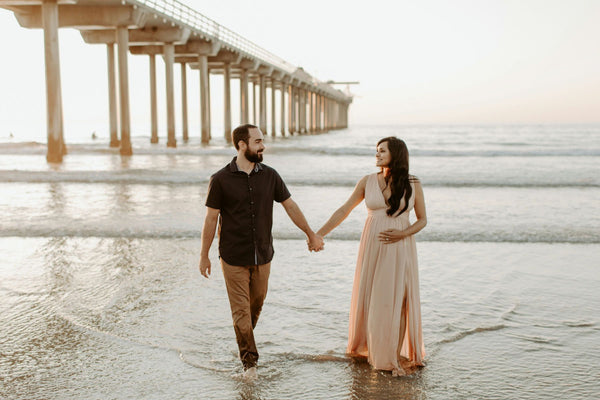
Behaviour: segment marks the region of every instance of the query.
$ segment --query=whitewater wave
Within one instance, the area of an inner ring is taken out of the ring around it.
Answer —
[[[177,171],[165,171],[133,169],[125,171],[35,171],[11,170],[0,170],[0,182],[11,183],[51,183],[118,184],[171,185],[206,185],[214,171],[199,170]],[[595,188],[600,187],[600,180],[591,181],[583,178],[577,179],[570,176],[565,176],[561,182],[556,176],[552,177],[553,181],[545,181],[537,179],[530,181],[525,180],[521,181],[512,180],[499,176],[492,180],[458,177],[454,177],[454,180],[444,179],[425,179],[426,187],[473,188],[481,187],[486,188]],[[285,177],[286,184],[298,186],[333,187],[353,187],[357,184],[355,177],[337,176],[325,176],[295,177]]]
[[[436,344],[443,344],[452,343],[460,340],[466,337],[474,334],[495,331],[500,330],[506,327],[504,324],[499,324],[497,325],[487,326],[472,328],[473,329],[464,330],[455,334],[455,335],[451,337],[446,339],[441,340]]]
[[[594,147],[546,148],[524,144],[504,143],[488,149],[474,148],[472,144],[465,144],[464,148],[457,149],[439,148],[411,148],[411,156],[416,157],[580,157],[584,156],[595,157],[600,156],[600,148]],[[296,142],[292,144],[284,143],[267,144],[269,154],[283,155],[290,154],[306,154],[332,156],[345,156],[374,157],[374,149],[370,148],[349,146],[331,147],[316,146]],[[160,144],[155,146],[145,145],[133,148],[133,155],[168,155],[191,156],[206,156],[210,155],[229,156],[235,153],[232,147],[225,145],[221,146],[209,145],[185,145],[175,148],[170,148]],[[17,143],[0,143],[0,154],[15,155],[46,155],[46,144],[38,142],[19,142]],[[67,144],[68,155],[119,154],[119,148],[111,148],[104,144]]]

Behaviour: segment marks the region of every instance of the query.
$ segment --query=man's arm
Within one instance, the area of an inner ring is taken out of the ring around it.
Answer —
[[[294,224],[304,232],[307,236],[309,243],[309,249],[316,251],[322,250],[324,246],[323,237],[316,235],[310,227],[305,217],[296,202],[290,197],[281,203],[290,218]]]
[[[201,253],[199,265],[199,270],[204,277],[208,278],[211,272],[211,263],[209,257],[209,251],[213,241],[215,234],[220,210],[208,207],[207,209],[202,233],[201,244]]]

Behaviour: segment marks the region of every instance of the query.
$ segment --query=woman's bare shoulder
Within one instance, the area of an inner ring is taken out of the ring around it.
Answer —
[[[363,188],[363,190],[366,186],[367,181],[370,175],[366,175],[359,179],[356,185],[356,188]]]

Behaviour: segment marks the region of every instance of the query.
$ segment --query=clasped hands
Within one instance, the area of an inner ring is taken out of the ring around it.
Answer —
[[[311,234],[313,235],[309,235],[309,237],[307,240],[308,250],[318,252],[324,249],[324,241],[322,236],[318,234]]]

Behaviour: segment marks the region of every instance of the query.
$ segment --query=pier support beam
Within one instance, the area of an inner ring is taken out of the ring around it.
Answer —
[[[323,97],[323,128],[325,132],[329,131],[328,111],[328,99],[325,97]]]
[[[248,95],[248,71],[242,68],[240,78],[240,114],[241,124],[245,124],[249,123],[249,113],[248,106],[249,108]]]
[[[188,115],[187,92],[187,86],[186,63],[181,63],[181,96],[182,118],[182,135],[184,143],[189,141],[188,122]]]
[[[315,96],[316,106],[315,112],[316,130],[319,133],[323,132],[322,131],[321,118],[321,95],[317,93]]]
[[[151,143],[158,143],[158,124],[157,101],[157,95],[156,72],[156,58],[155,54],[151,54],[149,57],[150,72],[149,70],[150,78],[150,98],[151,120]]]
[[[46,157],[48,162],[61,162],[65,153],[63,130],[62,99],[60,73],[60,64],[58,34],[58,5],[56,0],[51,0],[42,2],[42,22],[44,33],[45,65],[46,81],[47,111],[47,155]]]
[[[118,26],[117,31],[118,57],[119,71],[120,112],[120,121],[121,125],[120,129],[121,133],[121,143],[120,154],[125,156],[132,155],[132,151],[130,131],[129,87],[128,84],[128,49],[129,45],[128,30],[127,26]]]
[[[198,57],[200,81],[200,98],[201,102],[200,106],[201,108],[200,112],[201,116],[201,142],[204,144],[208,144],[210,139],[210,104],[209,81],[208,63],[206,55],[199,55]]]
[[[296,123],[296,112],[295,93],[295,89],[293,85],[290,85],[289,90],[289,129],[290,135],[294,135],[296,129],[295,121]]]
[[[329,130],[329,110],[328,105],[329,107],[329,102],[328,98],[324,96],[323,99],[323,115],[324,125],[324,129],[327,133]]]
[[[314,133],[319,133],[318,116],[318,93],[314,92],[316,93],[313,93],[313,119]]]
[[[259,109],[260,114],[259,125],[260,130],[266,134],[267,130],[266,121],[267,121],[266,114],[266,88],[265,75],[260,73],[259,78],[259,93],[260,91],[259,102],[260,102]]]
[[[107,44],[108,86],[109,117],[110,142],[109,147],[114,148],[119,147],[120,143],[118,132],[117,109],[116,79],[115,66],[115,58],[114,43]]]
[[[306,132],[306,93],[304,89],[305,88],[300,88],[299,91],[299,109],[300,107],[299,117],[300,121],[299,122],[299,130],[301,134],[305,134]]]
[[[257,125],[258,117],[256,89],[257,84],[255,79],[252,83],[252,95],[253,107],[252,124]]]
[[[292,118],[292,128],[293,134],[297,134],[299,130],[298,127],[298,88],[294,86],[292,86]]]
[[[308,94],[308,132],[311,134],[315,133],[314,132],[314,107],[313,98],[313,94],[309,89]]]
[[[326,97],[324,95],[323,97],[323,129],[326,133],[329,129],[328,128],[328,102]]]
[[[285,101],[285,94],[287,90],[287,85],[282,79],[281,84],[281,120],[280,118],[281,126],[281,135],[284,136],[286,135],[285,123],[286,119],[285,106],[286,102]]]
[[[212,138],[212,134],[211,113],[211,103],[210,74],[210,70],[207,66],[207,72],[208,70],[207,77],[208,77],[207,82],[207,94],[208,92],[207,102],[208,114],[207,114],[209,130],[208,133],[208,137],[210,141]]]
[[[224,136],[227,142],[232,142],[231,132],[232,134],[231,109],[231,89],[230,85],[231,81],[231,65],[227,61],[224,65]]]
[[[293,135],[292,127],[293,115],[292,116],[293,110],[292,112],[293,107],[293,103],[292,99],[293,95],[293,89],[291,84],[290,84],[287,89],[288,95],[287,103],[288,111],[288,131],[290,135]]]
[[[325,96],[321,95],[320,97],[319,95],[319,118],[322,119],[318,122],[321,124],[321,132],[327,132],[327,130],[326,126],[327,120],[325,117]]]
[[[324,114],[324,128],[327,133],[330,129],[329,122],[329,99],[326,97],[324,97],[323,116]]]
[[[274,138],[276,135],[276,91],[275,86],[276,88],[276,82],[272,78],[271,83],[271,134]]]
[[[343,119],[344,117],[343,124],[344,128],[347,128],[348,126],[348,112],[349,104],[345,104],[344,106],[344,110]]]
[[[303,133],[302,112],[302,89],[300,85],[297,89],[297,108],[298,106],[297,115],[297,131],[300,135],[301,134]]]
[[[309,104],[309,92],[307,88],[306,87],[303,91],[303,112],[304,130],[305,134],[310,132],[310,122],[309,113],[310,109]]]
[[[166,84],[166,97],[167,105],[166,103],[167,115],[167,147],[176,147],[175,126],[174,88],[173,68],[174,60],[174,47],[173,43],[168,43],[164,45],[165,78]]]

